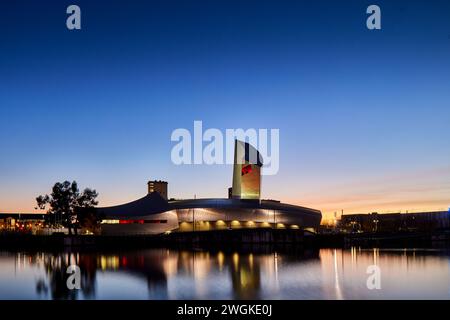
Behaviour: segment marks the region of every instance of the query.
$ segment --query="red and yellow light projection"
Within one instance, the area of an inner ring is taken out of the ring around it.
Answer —
[[[233,178],[232,197],[235,199],[256,200],[260,200],[261,190],[261,174],[262,160],[258,151],[248,143],[237,140],[235,142],[235,150],[234,165]]]

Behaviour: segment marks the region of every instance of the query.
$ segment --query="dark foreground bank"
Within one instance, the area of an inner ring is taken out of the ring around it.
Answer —
[[[243,230],[229,230],[175,233],[152,236],[137,235],[131,236],[101,236],[37,235],[8,233],[0,234],[0,247],[7,248],[34,248],[38,249],[47,248],[79,247],[112,248],[125,248],[169,246],[182,247],[213,247],[218,248],[246,244],[280,244],[299,245],[309,247],[328,247],[363,246],[398,246],[402,247],[419,246],[429,246],[433,243],[438,243],[445,247],[450,241],[450,232],[446,230],[430,233],[411,232],[393,233],[332,234],[314,234],[298,230],[276,229],[245,229]]]

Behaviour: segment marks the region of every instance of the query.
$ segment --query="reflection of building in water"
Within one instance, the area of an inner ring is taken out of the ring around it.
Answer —
[[[180,251],[178,262],[178,273],[182,275],[189,275],[193,277],[194,283],[195,296],[202,297],[207,297],[208,292],[212,289],[210,281],[211,274],[217,269],[220,273],[229,273],[232,291],[231,294],[237,299],[255,299],[259,297],[260,283],[260,260],[261,256],[252,254],[229,253],[225,253],[221,251],[212,253],[207,251]],[[179,297],[177,292],[175,297]]]
[[[304,256],[291,257],[284,254],[277,254],[273,252],[255,253],[241,249],[240,253],[219,251],[182,251],[166,249],[149,249],[115,253],[45,253],[33,254],[19,253],[15,255],[15,265],[17,272],[24,272],[31,268],[40,270],[39,275],[34,284],[39,297],[46,299],[92,299],[99,295],[105,294],[104,285],[116,292],[121,293],[121,286],[130,283],[147,285],[148,299],[172,299],[215,298],[256,299],[263,298],[263,286],[265,290],[264,296],[269,292],[278,293],[277,285],[278,276],[283,279],[285,272],[281,271],[278,275],[278,270],[292,259],[293,264]],[[81,275],[81,290],[68,290],[67,285],[67,268],[74,264],[80,267]],[[110,286],[115,283],[109,281],[117,277],[124,282],[116,283],[114,290]]]
[[[297,263],[299,259],[302,260],[318,259],[318,250],[305,251],[299,250],[291,250],[287,248],[283,248],[282,255],[270,250],[257,249],[253,248],[253,250],[243,249],[239,252],[223,252],[225,251],[211,252],[179,251],[178,263],[178,276],[190,275],[194,280],[194,288],[193,296],[198,297],[208,297],[208,292],[215,291],[210,281],[223,281],[222,274],[229,274],[230,291],[224,296],[238,299],[261,299],[262,279],[264,275],[264,286],[275,293],[278,289],[278,266],[287,263]],[[178,291],[170,293],[173,298],[180,298]],[[219,285],[226,288],[228,283],[223,283]],[[218,282],[214,282],[213,285],[218,286]],[[260,251],[263,253],[255,253],[255,251]]]
[[[445,259],[433,250],[425,249],[406,249],[374,248],[366,249],[359,247],[354,247],[347,249],[321,249],[320,254],[322,273],[321,278],[323,299],[398,299],[408,299],[439,298],[448,292],[448,282],[450,278],[450,269]],[[380,271],[380,280],[381,290],[368,290],[367,283],[369,276],[375,275],[375,270],[369,268],[376,265]],[[430,270],[434,272],[426,272]]]
[[[237,253],[233,253],[231,257],[232,262],[230,271],[235,299],[258,299],[261,286],[261,281],[259,261],[255,258],[253,254],[241,255]]]
[[[119,254],[109,255],[105,254],[97,257],[97,262],[102,271],[106,271],[125,272],[134,276],[140,277],[146,280],[150,293],[157,291],[160,295],[165,292],[161,298],[164,298],[167,294],[167,272],[173,270],[173,261],[174,257],[169,254],[169,250],[165,249],[156,249],[152,250],[149,250],[126,252]]]
[[[43,253],[28,254],[26,253],[18,252],[14,254],[15,264],[15,269],[18,270],[24,269],[33,266],[43,266],[44,262],[45,254]]]
[[[36,284],[36,290],[43,294],[50,290],[51,299],[80,299],[79,293],[83,294],[83,298],[95,298],[96,292],[96,279],[97,271],[101,271],[124,272],[137,277],[145,279],[150,294],[157,293],[158,298],[166,299],[167,295],[167,276],[174,272],[174,265],[176,266],[177,254],[169,254],[169,250],[165,249],[158,250],[135,251],[118,254],[79,253],[41,254],[28,255],[20,254],[16,255],[16,264],[18,268],[23,268],[30,265],[42,265],[46,271],[47,279],[38,278]],[[70,265],[76,265],[80,267],[81,273],[81,290],[69,290],[66,283],[69,275],[65,272]]]
[[[58,300],[70,300],[79,299],[81,293],[85,299],[87,299],[95,297],[96,272],[97,268],[95,254],[66,253],[53,254],[49,253],[25,254],[17,254],[16,258],[18,267],[32,265],[42,267],[45,271],[45,276],[36,279],[36,290],[39,295],[45,295],[50,294],[50,298]],[[68,278],[71,274],[67,272],[69,266],[76,265],[82,270],[80,277],[80,282],[81,290],[70,290],[67,285]]]

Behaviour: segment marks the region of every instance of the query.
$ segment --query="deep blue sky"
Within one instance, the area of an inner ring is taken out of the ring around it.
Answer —
[[[100,193],[101,206],[132,200],[145,194],[147,179],[168,179],[170,197],[224,197],[231,182],[231,166],[174,166],[170,160],[170,133],[177,128],[192,128],[194,120],[202,120],[205,128],[280,128],[280,174],[263,179],[263,196],[316,207],[327,212],[343,209],[347,211],[446,208],[450,202],[450,1],[200,1],[2,1],[0,7],[0,211],[32,211],[36,195],[47,192],[55,181],[76,179],[81,186],[95,187]],[[382,12],[382,30],[370,31],[366,28],[366,7],[371,4],[380,5]],[[69,31],[66,27],[66,6],[78,4],[82,12],[82,31]]]

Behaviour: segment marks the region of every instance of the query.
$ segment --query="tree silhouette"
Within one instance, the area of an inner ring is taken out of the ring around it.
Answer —
[[[37,209],[45,210],[47,206],[49,206],[48,213],[50,219],[49,222],[54,225],[61,224],[66,227],[67,227],[70,235],[72,234],[72,229],[73,227],[76,235],[77,233],[77,227],[79,223],[79,219],[77,213],[78,208],[88,209],[93,207],[99,203],[96,200],[98,194],[94,189],[86,188],[81,194],[76,181],[71,182],[67,181],[55,183],[52,189],[52,193],[49,195],[41,195],[36,198],[37,205]]]

